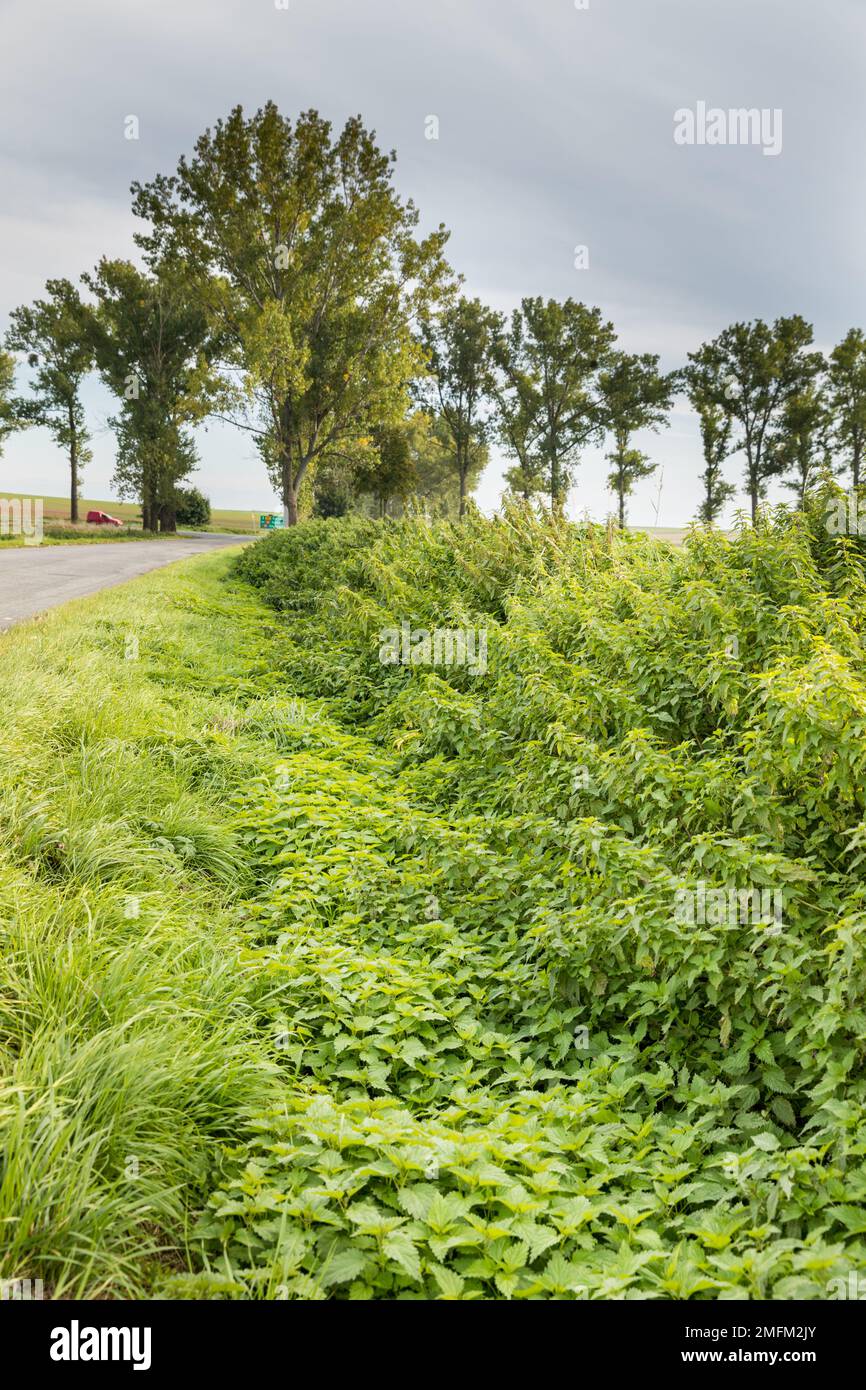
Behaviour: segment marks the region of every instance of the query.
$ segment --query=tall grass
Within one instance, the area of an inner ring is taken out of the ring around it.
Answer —
[[[270,1073],[257,1038],[247,976],[236,964],[246,936],[237,907],[247,881],[226,798],[260,768],[272,745],[241,727],[250,674],[261,669],[262,617],[255,605],[227,594],[220,580],[227,557],[199,559],[42,618],[0,637],[0,1151],[0,1274],[4,1279],[41,1278],[54,1296],[142,1293],[162,1266],[185,1268],[187,1217],[207,1193],[223,1145],[232,1143],[242,1115],[269,1093]]]

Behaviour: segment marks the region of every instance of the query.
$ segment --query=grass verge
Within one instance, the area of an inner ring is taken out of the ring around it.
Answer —
[[[249,882],[244,857],[226,811],[226,799],[258,772],[261,749],[243,730],[240,710],[252,685],[268,685],[257,652],[269,626],[256,603],[226,592],[220,580],[230,560],[222,556],[196,559],[47,615],[0,636],[0,936],[0,1272],[4,1278],[40,1277],[55,1295],[119,1296],[144,1293],[164,1266],[185,1268],[188,1213],[206,1196],[221,1143],[233,1138],[248,1107],[268,1094],[268,1068],[258,1043],[247,974],[237,964],[247,936],[238,907]]]

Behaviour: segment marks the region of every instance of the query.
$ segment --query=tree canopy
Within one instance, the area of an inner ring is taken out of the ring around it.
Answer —
[[[225,392],[213,365],[218,346],[206,309],[190,289],[179,263],[165,261],[156,265],[153,275],[144,273],[127,261],[102,259],[94,272],[83,277],[96,299],[88,328],[95,361],[105,383],[120,401],[120,414],[113,420],[119,440],[114,480],[120,495],[141,497],[144,529],[175,529],[176,488],[195,466],[196,454],[189,427],[205,418]]]
[[[134,211],[151,225],[136,238],[149,260],[167,255],[181,263],[222,328],[229,362],[243,373],[243,387],[262,454],[291,522],[297,519],[298,494],[308,469],[320,457],[347,453],[376,426],[396,423],[405,413],[409,385],[421,370],[421,349],[414,334],[420,315],[434,307],[454,279],[443,256],[448,234],[442,226],[422,239],[416,236],[418,213],[392,186],[394,155],[383,153],[358,116],[349,120],[337,136],[316,110],[303,113],[294,124],[270,102],[248,118],[240,106],[198,138],[192,158],[181,157],[176,172],[133,187]]]
[[[47,281],[45,298],[12,310],[6,338],[7,346],[26,355],[34,374],[31,383],[31,396],[22,403],[21,416],[26,422],[46,427],[70,460],[70,520],[77,521],[81,469],[92,458],[80,392],[83,382],[93,366],[93,355],[85,324],[85,312],[78,291],[68,279]]]
[[[745,482],[750,501],[752,518],[756,518],[760,501],[765,498],[768,482],[785,471],[784,455],[770,445],[788,401],[807,387],[823,369],[822,355],[808,351],[813,341],[813,329],[800,315],[778,318],[771,326],[759,318],[750,323],[737,322],[689,356],[692,378],[698,381],[704,398],[722,408],[740,434],[733,450],[745,452]]]
[[[569,298],[563,302],[524,297],[520,308],[513,313],[508,330],[500,333],[494,350],[499,379],[494,386],[500,441],[507,454],[517,461],[516,490],[536,491],[540,482],[554,506],[563,504],[582,449],[602,437],[603,421],[597,390],[599,368],[616,339],[612,324],[604,322],[599,308],[590,308]]]

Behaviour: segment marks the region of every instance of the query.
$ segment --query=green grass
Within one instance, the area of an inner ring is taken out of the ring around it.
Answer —
[[[237,964],[246,936],[237,906],[249,879],[224,803],[258,771],[261,752],[254,737],[231,733],[250,683],[262,670],[255,648],[266,625],[256,604],[227,594],[218,580],[229,561],[221,556],[193,562],[53,613],[0,637],[0,689],[5,708],[0,744],[0,1142],[4,1157],[0,1185],[0,1269],[4,1278],[40,1276],[55,1294],[140,1294],[164,1263],[184,1265],[188,1212],[205,1195],[221,1141],[234,1138],[245,1109],[268,1092],[268,1071],[256,1035],[247,974]],[[124,659],[129,637],[139,641],[139,661]]]

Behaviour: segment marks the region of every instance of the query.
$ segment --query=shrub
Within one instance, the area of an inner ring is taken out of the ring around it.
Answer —
[[[184,489],[179,487],[176,491],[176,520],[179,525],[187,527],[200,527],[209,525],[211,520],[211,506],[210,501],[201,491],[194,487]]]

